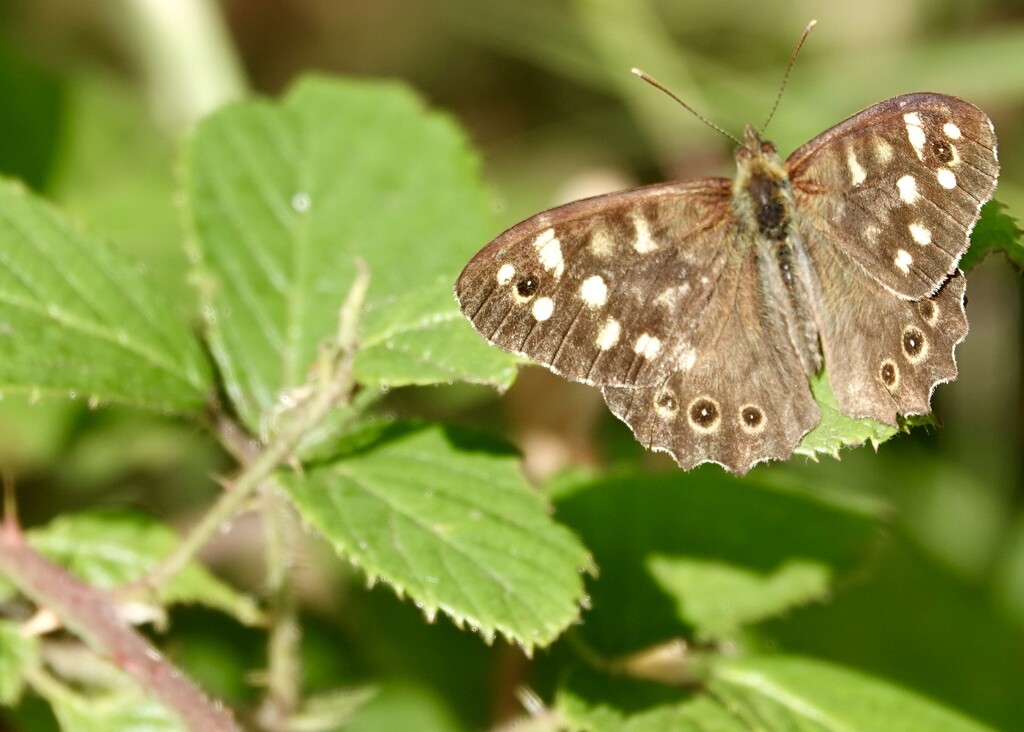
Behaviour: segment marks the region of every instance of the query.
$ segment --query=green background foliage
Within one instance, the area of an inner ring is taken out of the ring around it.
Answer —
[[[1000,139],[1001,181],[966,257],[971,335],[957,351],[961,377],[935,392],[937,423],[895,435],[830,419],[789,463],[760,466],[740,481],[709,465],[687,474],[637,446],[592,390],[566,384],[487,347],[459,315],[450,291],[462,263],[506,225],[563,201],[660,179],[732,174],[729,143],[627,72],[643,67],[717,124],[733,131],[764,119],[807,11],[805,5],[595,0],[569,2],[197,3],[192,27],[158,19],[133,0],[74,9],[61,0],[0,9],[0,174],[0,470],[12,478],[29,544],[99,588],[122,588],[153,568],[221,492],[214,479],[237,471],[230,444],[218,444],[208,411],[213,404],[259,441],[284,433],[317,388],[361,261],[370,276],[352,370],[359,390],[310,434],[273,480],[297,518],[287,565],[302,628],[294,729],[453,730],[490,728],[522,715],[524,687],[543,700],[536,728],[632,729],[1021,729],[1020,679],[1024,676],[1024,465],[1021,460],[1021,245],[1013,216],[1023,210],[1024,14],[1012,2],[862,3],[823,7],[767,134],[784,154],[868,104],[905,91],[937,91],[965,96],[991,114]],[[130,606],[160,649],[211,694],[243,710],[257,705],[264,691],[251,674],[266,667],[268,541],[257,509],[226,522],[210,546],[146,604]],[[21,729],[180,729],[180,723],[138,690],[110,660],[18,632],[32,606],[0,576],[0,726]]]

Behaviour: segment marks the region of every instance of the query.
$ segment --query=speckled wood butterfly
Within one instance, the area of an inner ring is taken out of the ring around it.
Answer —
[[[969,330],[964,307],[965,278],[957,265],[984,203],[992,196],[998,174],[995,134],[988,116],[967,101],[939,94],[917,92],[874,104],[802,146],[784,162],[751,125],[736,155],[737,176],[672,182],[581,200],[540,213],[504,232],[472,258],[455,284],[461,310],[489,342],[542,363],[568,379],[600,386],[610,408],[647,448],[669,452],[684,469],[709,461],[741,474],[760,461],[787,458],[820,417],[807,380],[825,366],[842,413],[895,425],[897,416],[929,413],[933,387],[956,378],[954,350]]]

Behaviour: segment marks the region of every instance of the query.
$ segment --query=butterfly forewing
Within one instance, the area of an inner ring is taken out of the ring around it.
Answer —
[[[876,104],[834,127],[797,150],[787,161],[800,223],[816,229],[822,236],[806,243],[813,259],[817,243],[839,247],[885,288],[905,298],[919,299],[936,291],[956,267],[969,242],[968,236],[983,203],[991,196],[997,176],[996,141],[991,123],[985,114],[964,100],[937,94],[921,93],[901,96]]]
[[[729,180],[712,179],[661,185],[574,202],[531,218],[500,235],[469,262],[455,286],[461,309],[480,333],[493,343],[544,364],[568,378],[598,385],[640,386],[658,384],[682,362],[693,357],[692,345],[702,327],[704,310],[730,257],[737,256],[722,230],[729,225]]]

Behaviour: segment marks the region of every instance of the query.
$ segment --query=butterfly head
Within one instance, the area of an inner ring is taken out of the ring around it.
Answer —
[[[762,140],[760,132],[752,125],[748,124],[745,128],[744,135],[744,143],[738,150],[736,154],[738,162],[746,161],[750,161],[756,158],[766,158],[769,160],[778,160],[777,151],[774,145],[770,142]]]

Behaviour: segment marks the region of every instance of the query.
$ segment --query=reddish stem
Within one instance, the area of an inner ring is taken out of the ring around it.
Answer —
[[[4,574],[25,594],[39,605],[56,613],[67,628],[76,634],[94,650],[108,657],[136,679],[145,691],[179,716],[189,729],[216,732],[239,732],[240,728],[229,711],[209,698],[159,652],[152,644],[121,618],[108,593],[81,582],[34,550],[23,541],[19,532],[0,531],[0,573]]]

